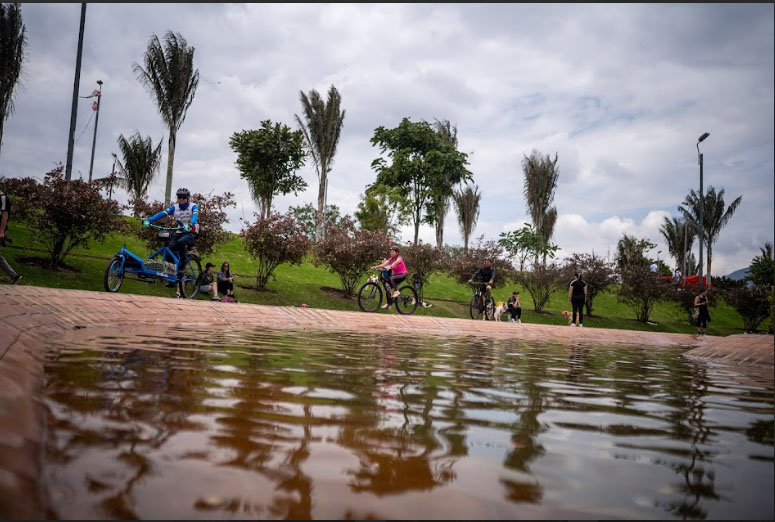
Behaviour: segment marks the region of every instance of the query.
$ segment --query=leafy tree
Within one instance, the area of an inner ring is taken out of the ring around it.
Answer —
[[[552,294],[564,288],[567,277],[565,272],[559,264],[555,263],[548,264],[535,264],[530,272],[519,272],[515,277],[516,282],[524,286],[533,300],[534,306],[534,311],[541,312],[548,302]]]
[[[697,233],[694,227],[685,220],[680,220],[674,217],[669,218],[665,217],[662,225],[659,230],[666,242],[669,253],[675,260],[678,267],[682,269],[685,265],[688,272],[694,267],[694,263],[688,263],[689,259],[685,254],[690,253]],[[687,262],[684,266],[684,256]]]
[[[546,243],[541,235],[535,230],[531,224],[527,223],[520,229],[500,234],[498,244],[506,250],[512,257],[516,257],[519,261],[519,271],[523,271],[525,261],[530,257],[538,258],[540,256],[544,258],[548,257],[553,259],[557,250],[559,250],[558,246],[550,243]]]
[[[199,216],[197,221],[200,226],[200,230],[195,244],[197,252],[204,256],[211,255],[217,247],[230,239],[230,233],[224,229],[224,224],[229,222],[226,211],[230,207],[236,207],[236,203],[233,198],[233,193],[226,192],[221,195],[214,196],[197,193],[192,194],[190,201],[198,205],[199,209]],[[149,217],[169,207],[160,201],[147,202],[144,198],[132,198],[129,203],[134,209],[135,217]],[[168,243],[168,239],[158,238],[157,231],[151,228],[145,229],[137,227],[134,232],[145,242],[149,249],[155,250]],[[156,222],[161,226],[175,227],[177,222],[173,217],[165,217]]]
[[[188,109],[193,101],[199,80],[199,73],[193,64],[195,48],[189,45],[180,33],[169,31],[165,34],[164,47],[156,35],[152,35],[144,56],[144,67],[136,63],[132,67],[138,79],[153,97],[162,118],[169,130],[167,174],[165,190],[165,205],[169,205],[171,198],[173,170],[177,134],[184,120]]]
[[[412,218],[414,225],[414,244],[418,244],[419,227],[423,219],[423,211],[433,200],[446,194],[451,196],[451,186],[461,181],[470,179],[471,174],[464,166],[468,164],[467,155],[456,150],[454,146],[444,143],[428,122],[411,122],[408,118],[404,118],[396,129],[387,129],[380,126],[375,131],[371,140],[372,145],[380,147],[381,154],[387,153],[390,159],[390,163],[381,157],[372,161],[372,167],[377,173],[376,183],[400,188],[403,195],[410,199],[412,206]],[[434,219],[432,216],[424,220],[429,223]],[[449,184],[441,182],[449,179]]]
[[[586,314],[591,317],[593,309],[593,303],[596,297],[610,288],[617,282],[617,275],[614,265],[604,258],[593,254],[573,253],[567,261],[567,266],[570,271],[566,275],[566,280],[570,281],[570,272],[580,272],[583,280],[587,283],[587,297],[585,302]]]
[[[63,173],[64,167],[60,165],[53,170],[47,173],[42,184],[31,178],[22,178],[6,179],[5,184],[8,192],[18,196],[14,210],[34,231],[33,242],[41,244],[49,254],[49,267],[58,268],[70,252],[77,247],[88,249],[90,242],[102,243],[107,234],[121,229],[123,222],[120,218],[118,202],[105,200],[101,195],[99,185],[81,180],[65,180]]]
[[[316,265],[326,265],[329,270],[339,276],[346,295],[352,296],[356,285],[366,272],[380,260],[386,257],[390,246],[390,240],[384,231],[371,231],[364,229],[357,229],[354,222],[350,216],[345,216],[336,227],[329,225],[324,238],[316,243],[314,247]]]
[[[305,156],[302,131],[293,131],[285,125],[280,123],[272,124],[271,120],[263,120],[260,129],[235,132],[230,139],[230,146],[237,154],[237,164],[241,177],[247,181],[251,191],[251,196],[258,206],[261,216],[265,218],[269,216],[273,197],[280,194],[284,195],[292,192],[296,194],[307,187],[307,183],[296,173],[305,163]]]
[[[723,291],[723,295],[726,302],[730,305],[742,316],[745,332],[755,332],[761,322],[771,316],[771,291],[770,287],[762,285],[763,286],[747,286],[739,288],[733,288]]]
[[[427,221],[431,224],[435,224],[436,242],[437,249],[443,249],[443,243],[444,223],[449,207],[449,202],[453,189],[454,182],[451,181],[455,177],[453,172],[443,172],[438,181],[439,185],[443,190],[436,190],[432,196],[431,200],[427,206]],[[457,127],[452,125],[448,120],[439,121],[437,119],[432,126],[439,136],[442,143],[457,149],[458,144],[457,133]]]
[[[26,33],[26,28],[22,20],[20,3],[0,3],[0,150],[2,146],[4,123],[14,111],[14,101],[16,89],[21,76],[27,42]]]
[[[471,187],[467,186],[466,187],[454,192],[452,198],[455,205],[459,225],[464,238],[464,251],[468,251],[469,240],[479,217],[480,209],[481,194],[478,190],[478,186]]]
[[[750,281],[757,286],[770,286],[775,285],[775,261],[773,258],[773,244],[770,242],[766,242],[764,247],[760,248],[761,254],[754,257],[749,268],[749,274],[746,279]]]
[[[650,315],[656,305],[670,297],[672,289],[672,285],[651,273],[647,267],[636,264],[625,265],[625,267],[621,274],[622,278],[622,283],[617,293],[618,301],[627,305],[634,311],[636,318],[639,322],[647,323]]]
[[[367,188],[358,205],[354,215],[362,228],[373,231],[382,230],[386,231],[389,235],[394,236],[398,234],[398,226],[410,223],[411,216],[411,202],[402,193],[400,188],[377,184],[373,184]]]
[[[646,239],[638,239],[625,233],[620,239],[617,244],[617,252],[615,257],[618,270],[623,273],[633,267],[645,267],[649,264],[645,253],[657,246]]]
[[[503,287],[508,279],[513,276],[513,267],[507,260],[503,259],[503,248],[494,241],[483,241],[483,235],[473,247],[466,251],[459,252],[455,257],[448,258],[446,265],[447,273],[459,283],[465,285],[472,276],[482,265],[485,258],[491,259],[496,272],[493,288]]]
[[[310,91],[309,96],[300,91],[300,96],[305,122],[296,114],[296,119],[303,133],[318,174],[319,186],[317,209],[317,224],[316,237],[322,237],[325,228],[324,221],[324,208],[326,201],[328,175],[333,165],[333,160],[340,137],[345,111],[340,109],[341,101],[341,95],[335,87],[331,85],[328,92],[327,101],[323,100],[319,93],[314,89]]]
[[[256,285],[256,290],[264,290],[269,278],[277,266],[284,263],[300,265],[305,255],[309,252],[311,241],[307,236],[304,224],[288,213],[284,215],[277,213],[273,213],[266,217],[262,217],[258,214],[254,215],[258,218],[254,224],[249,224],[241,232],[245,248],[258,263]]]
[[[548,154],[544,157],[534,150],[530,156],[525,155],[522,164],[524,175],[524,194],[530,215],[535,229],[545,244],[548,245],[554,230],[557,217],[556,207],[551,207],[556,190],[559,173],[557,166],[558,155],[552,160]],[[542,255],[544,265],[546,263],[547,253]],[[538,254],[536,254],[534,263],[538,264]]]
[[[673,286],[667,294],[667,299],[675,302],[683,315],[686,319],[689,325],[694,326],[695,322],[692,315],[695,310],[694,303],[695,298],[699,290],[690,290],[683,288]],[[707,295],[709,303],[709,307],[713,308],[716,306],[718,293],[716,288],[712,289],[708,289]],[[714,279],[714,286],[717,284]]]
[[[307,205],[293,206],[289,207],[289,214],[296,219],[301,222],[304,227],[306,237],[313,242],[317,240],[317,233],[319,229],[318,217],[318,213],[314,206],[308,203]],[[335,205],[326,205],[323,217],[323,225],[333,224],[335,227],[342,218],[339,208]]]
[[[143,139],[138,131],[127,140],[122,133],[117,140],[123,158],[123,162],[114,155],[121,176],[117,178],[119,185],[126,189],[131,197],[138,199],[144,199],[149,187],[159,169],[161,162],[161,140],[155,148],[150,137]],[[135,217],[139,216],[135,208]]]
[[[703,215],[705,238],[705,242],[707,249],[707,271],[706,275],[709,281],[711,276],[713,245],[717,240],[721,231],[726,225],[742,201],[742,196],[738,196],[727,208],[725,205],[723,188],[717,194],[714,187],[710,186],[707,191],[704,198],[705,201]],[[700,223],[699,217],[700,209],[700,196],[692,188],[682,204],[678,209],[686,219],[689,219],[696,223]]]

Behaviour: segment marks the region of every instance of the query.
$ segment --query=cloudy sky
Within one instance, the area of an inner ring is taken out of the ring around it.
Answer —
[[[109,174],[118,136],[138,132],[164,143],[162,169],[148,195],[163,201],[167,151],[166,130],[152,100],[132,72],[132,64],[141,62],[150,37],[175,30],[193,46],[201,83],[177,138],[173,187],[185,186],[196,192],[235,192],[238,206],[230,215],[229,229],[239,231],[241,217],[252,221],[255,208],[234,164],[236,156],[227,143],[233,132],[257,128],[265,118],[296,128],[294,114],[301,114],[299,93],[338,87],[346,113],[342,135],[329,183],[329,201],[351,214],[375,175],[369,166],[380,152],[368,142],[377,126],[394,127],[406,116],[415,121],[448,120],[458,127],[459,149],[469,154],[470,168],[482,194],[482,209],[474,235],[492,239],[529,221],[524,199],[521,160],[533,150],[559,156],[559,180],[555,201],[559,216],[553,239],[561,248],[560,257],[576,252],[612,253],[623,232],[656,242],[664,260],[668,251],[658,230],[665,216],[678,216],[677,207],[691,188],[700,189],[696,141],[704,131],[704,186],[724,190],[727,203],[742,194],[742,203],[714,246],[712,273],[721,276],[748,265],[766,241],[773,241],[775,109],[773,4],[138,4],[88,4],[79,92],[84,97],[104,81],[95,155],[94,178]],[[21,4],[28,40],[22,85],[17,93],[15,113],[7,120],[0,155],[0,177],[39,177],[66,158],[81,4],[67,4]],[[94,122],[90,99],[81,99],[78,106],[73,175],[88,177]],[[317,201],[317,178],[311,161],[300,173],[310,185],[304,193],[275,198],[275,210]],[[463,244],[453,212],[446,220],[445,243]],[[420,239],[434,243],[433,229],[423,226]],[[405,228],[403,240],[412,239],[411,227]]]

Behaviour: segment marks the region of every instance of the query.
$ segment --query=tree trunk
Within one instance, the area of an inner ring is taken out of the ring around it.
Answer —
[[[176,139],[176,131],[173,126],[170,130],[170,134],[168,144],[168,158],[167,173],[165,193],[165,207],[169,206],[171,202],[171,194],[173,170],[174,158]]]
[[[447,202],[443,202],[439,205],[436,220],[436,243],[439,250],[443,249],[444,220],[447,212]]]
[[[464,252],[467,253],[468,251],[469,238],[469,234],[465,233],[467,234],[464,234]]]
[[[326,166],[321,164],[321,169],[319,179],[319,191],[317,205],[316,239],[321,240],[324,236],[324,229],[325,229],[323,221],[324,216],[326,193],[326,183],[327,179]]]
[[[419,229],[420,221],[421,207],[417,204],[415,209],[414,230],[414,246],[418,246]]]
[[[2,149],[3,132],[4,126],[4,120],[5,112],[3,112],[3,114],[0,118],[0,153]]]
[[[712,248],[710,244],[711,243],[708,243],[707,248],[707,270],[706,275],[708,283],[709,283],[711,279],[712,255]],[[699,283],[702,284],[702,282]]]

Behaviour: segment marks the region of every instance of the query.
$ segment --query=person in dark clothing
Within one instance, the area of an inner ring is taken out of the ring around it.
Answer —
[[[583,327],[583,307],[584,307],[587,295],[587,284],[583,281],[579,272],[576,271],[574,280],[570,284],[568,292],[568,299],[571,303],[572,307],[572,319],[569,326]],[[577,313],[578,315],[578,322],[577,319]]]
[[[507,304],[508,310],[511,315],[510,322],[514,322],[521,323],[521,312],[522,310],[519,299],[519,291],[514,291],[511,297],[508,299]]]
[[[234,296],[233,289],[233,276],[230,271],[230,266],[228,262],[223,262],[220,270],[217,275],[217,290],[221,295],[233,297]]]
[[[11,241],[7,234],[7,224],[10,217],[10,210],[11,202],[7,195],[0,189],[0,247],[5,246],[5,243]],[[7,273],[10,278],[10,284],[15,285],[21,277],[9,264],[0,251],[0,268]]]
[[[698,309],[698,315],[696,320],[697,334],[700,335],[705,335],[705,331],[707,327],[707,322],[711,321],[708,308],[707,290],[703,289],[698,296],[695,297],[694,306],[697,311]]]
[[[491,293],[496,271],[492,265],[492,260],[486,257],[483,262],[483,266],[478,269],[468,282],[473,283],[479,277],[478,282],[487,283],[485,291],[485,303],[492,299]]]

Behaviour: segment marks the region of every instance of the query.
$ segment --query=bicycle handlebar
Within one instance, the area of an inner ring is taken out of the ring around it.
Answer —
[[[182,230],[182,227],[179,226],[175,227],[162,227],[157,225],[151,224],[149,224],[149,227],[157,230],[166,231],[173,231]]]

